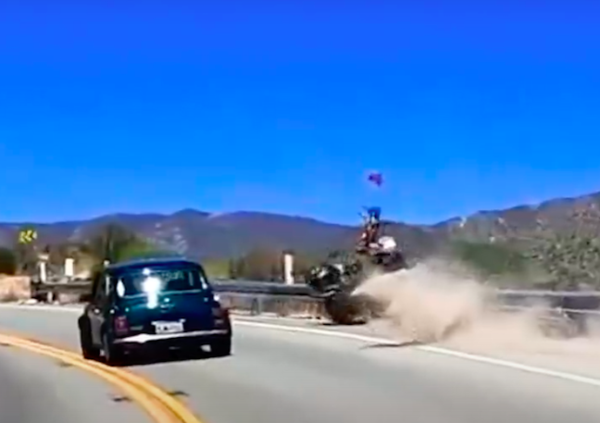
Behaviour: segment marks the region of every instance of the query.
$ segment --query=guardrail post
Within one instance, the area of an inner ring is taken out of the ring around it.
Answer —
[[[41,282],[44,283],[47,281],[47,273],[46,262],[42,261],[40,261],[39,264],[39,277]]]
[[[65,261],[65,265],[64,272],[65,276],[69,282],[73,279],[74,275],[74,259],[72,258],[66,258]]]
[[[251,305],[250,314],[254,316],[262,314],[262,299],[260,298],[253,298]]]
[[[38,272],[39,280],[44,284],[47,280],[47,263],[49,259],[49,255],[47,254],[39,254],[38,257]]]
[[[293,267],[294,255],[290,252],[286,252],[283,257],[284,261],[284,276],[285,284],[288,285],[294,285]]]

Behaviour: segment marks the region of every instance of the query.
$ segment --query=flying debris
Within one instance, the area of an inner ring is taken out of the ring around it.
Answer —
[[[377,172],[373,172],[368,175],[368,181],[374,183],[376,186],[381,187],[383,183],[383,177],[381,173]]]

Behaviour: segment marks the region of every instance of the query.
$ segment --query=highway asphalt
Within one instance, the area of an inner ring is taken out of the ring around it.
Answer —
[[[245,325],[235,325],[234,356],[225,358],[163,363],[133,367],[171,391],[177,391],[205,423],[366,423],[505,423],[583,423],[600,421],[600,388],[575,382],[417,350],[411,347],[384,346],[370,342],[301,333],[293,333]],[[57,376],[64,370],[45,359],[24,358],[0,349],[0,409],[2,420],[13,423],[34,421],[45,408],[61,409],[50,416],[59,421],[79,419],[93,397],[101,404],[106,403],[106,390],[86,376]],[[0,307],[0,327],[21,332],[46,340],[77,348],[76,320],[78,313]],[[45,405],[32,405],[22,399],[42,391]],[[55,393],[71,391],[68,397]],[[11,414],[9,419],[5,413],[5,404]],[[121,421],[136,422],[132,417]],[[112,410],[115,405],[109,404],[107,410]],[[24,419],[28,412],[33,418]]]
[[[121,401],[122,397],[117,390],[101,381],[74,368],[66,367],[57,361],[15,348],[2,345],[0,349],[0,423],[46,423],[50,422],[73,423],[105,423],[110,420],[131,423],[149,423],[146,415],[133,403]]]

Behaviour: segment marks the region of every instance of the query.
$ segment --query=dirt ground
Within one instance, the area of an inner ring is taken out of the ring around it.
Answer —
[[[25,300],[30,298],[30,278],[27,276],[12,276],[0,275],[0,302],[4,302]]]

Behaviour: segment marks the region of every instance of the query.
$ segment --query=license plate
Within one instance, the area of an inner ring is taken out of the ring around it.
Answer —
[[[164,322],[153,322],[157,334],[170,334],[183,332],[184,330],[183,322]]]

